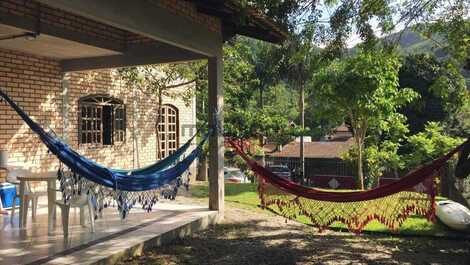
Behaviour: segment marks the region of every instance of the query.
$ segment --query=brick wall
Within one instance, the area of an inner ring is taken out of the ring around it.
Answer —
[[[139,91],[135,92],[136,108],[133,103],[134,95],[133,91],[125,86],[113,70],[109,70],[69,73],[65,76],[68,81],[67,112],[63,114],[64,98],[62,84],[62,75],[60,71],[58,61],[7,50],[0,50],[0,87],[18,103],[35,120],[45,127],[53,129],[58,135],[66,135],[71,146],[82,154],[107,166],[126,168],[133,168],[135,164],[133,142],[134,128],[138,144],[139,166],[144,166],[156,160],[156,137],[155,130],[156,98],[150,97]],[[78,99],[83,96],[100,93],[107,94],[123,101],[127,110],[127,127],[126,139],[124,143],[111,146],[96,146],[78,145]],[[58,165],[57,159],[48,153],[46,148],[39,139],[10,107],[1,102],[0,107],[0,149],[8,149],[10,162],[24,164],[36,171],[55,170]],[[183,132],[182,127],[195,124],[194,113],[194,102],[187,106],[182,100],[165,98],[163,103],[170,103],[178,108],[180,116],[180,144],[184,143],[191,136],[189,132]],[[68,121],[68,127],[64,129],[65,116]],[[134,126],[133,117],[136,117]]]
[[[18,102],[30,116],[43,125],[50,127],[58,133],[62,133],[60,126],[62,122],[60,114],[58,110],[61,103],[60,98],[60,87],[61,76],[59,72],[59,66],[57,62],[46,58],[36,57],[24,54],[0,50],[0,88],[11,96],[14,100]],[[10,155],[11,161],[22,162],[26,161],[34,168],[43,170],[47,170],[56,165],[55,160],[48,154],[45,146],[39,143],[39,139],[27,126],[12,109],[4,103],[0,103],[0,149],[5,149],[10,151]]]

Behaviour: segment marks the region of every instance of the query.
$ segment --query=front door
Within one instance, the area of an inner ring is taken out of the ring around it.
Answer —
[[[159,144],[161,148],[157,148],[157,156],[160,160],[170,155],[176,151],[179,146],[179,136],[178,115],[178,111],[175,106],[167,105],[163,105],[160,112],[159,122],[157,128],[157,135],[159,135],[159,139],[157,139],[157,145]]]

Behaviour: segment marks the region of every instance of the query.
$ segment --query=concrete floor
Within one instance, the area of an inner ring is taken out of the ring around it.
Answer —
[[[79,209],[70,212],[69,236],[66,240],[63,236],[59,207],[57,217],[57,224],[52,235],[48,235],[47,226],[47,207],[40,203],[37,217],[34,221],[29,214],[27,229],[18,229],[18,216],[0,216],[0,264],[40,264],[44,263],[57,264],[77,264],[112,263],[124,255],[134,255],[149,247],[162,244],[178,237],[188,236],[194,231],[204,228],[216,221],[217,216],[216,212],[210,211],[205,207],[174,203],[161,203],[150,213],[146,213],[141,210],[134,209],[123,222],[119,217],[116,208],[105,209],[102,219],[96,220],[96,233],[91,233],[89,227],[82,227],[79,223]]]

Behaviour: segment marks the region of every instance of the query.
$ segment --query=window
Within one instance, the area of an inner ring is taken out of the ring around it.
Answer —
[[[159,136],[159,140],[156,144],[160,144],[160,150],[157,149],[157,157],[160,159],[164,158],[170,155],[176,151],[179,146],[179,125],[178,112],[177,108],[171,105],[163,105],[160,111],[159,122],[157,126],[157,133]]]
[[[105,95],[92,95],[84,97],[79,100],[79,134],[78,136],[80,144],[93,144],[112,145],[116,143],[125,141],[126,127],[126,110],[122,101]]]

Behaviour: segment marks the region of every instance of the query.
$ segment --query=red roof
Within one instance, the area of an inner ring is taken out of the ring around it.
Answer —
[[[354,144],[353,138],[351,138],[346,141],[322,141],[308,142],[304,143],[304,148],[305,158],[341,158],[342,154],[349,150]],[[300,143],[296,142],[291,142],[283,147],[281,151],[270,154],[270,156],[275,157],[300,157]]]
[[[277,149],[278,145],[273,143],[268,143],[263,146],[263,151],[266,153],[272,153]]]

